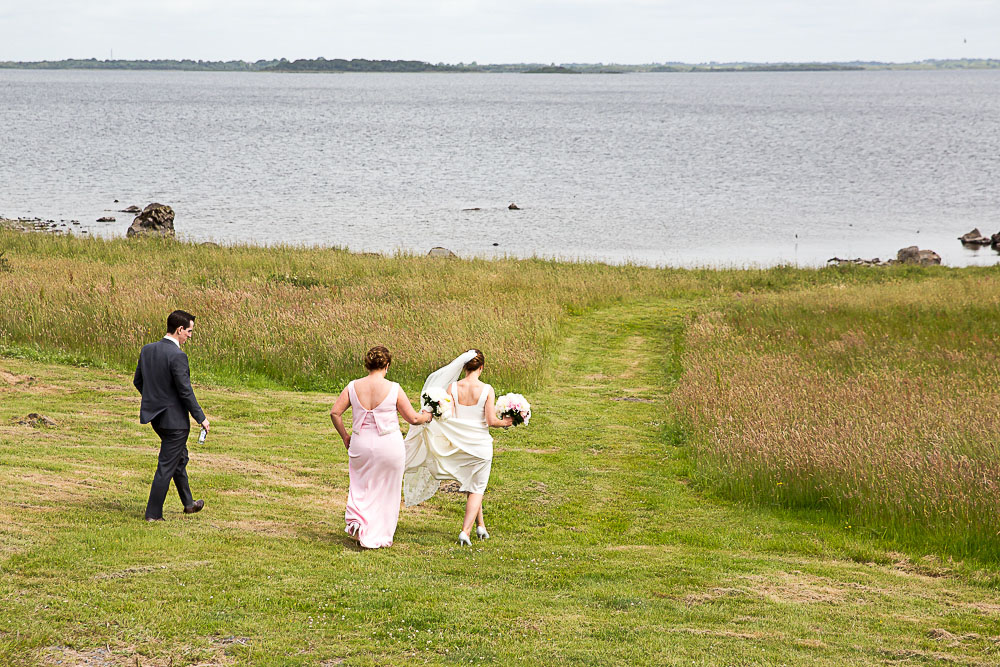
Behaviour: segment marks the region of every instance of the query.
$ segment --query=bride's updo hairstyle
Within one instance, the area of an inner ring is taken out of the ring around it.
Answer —
[[[388,367],[391,362],[392,358],[391,354],[387,348],[383,346],[375,346],[369,350],[365,356],[364,363],[365,368],[370,371],[380,370]]]
[[[483,367],[484,363],[484,356],[483,352],[475,348],[471,349],[477,354],[464,365],[464,369],[467,373],[472,372]]]

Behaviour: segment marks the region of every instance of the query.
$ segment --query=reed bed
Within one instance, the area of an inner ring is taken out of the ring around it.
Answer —
[[[703,313],[690,325],[683,362],[685,370],[674,396],[678,407],[691,424],[691,452],[695,478],[728,496],[784,506],[827,509],[844,518],[844,526],[905,538],[915,537],[929,548],[995,560],[1000,550],[1000,427],[995,407],[1000,401],[1000,355],[996,347],[1000,326],[1000,273],[957,273],[922,282],[896,282],[878,286],[834,285],[795,292],[738,296],[720,309]]]

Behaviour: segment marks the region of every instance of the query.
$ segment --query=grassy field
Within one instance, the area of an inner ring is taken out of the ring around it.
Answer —
[[[952,279],[859,286],[838,285],[774,294],[741,295],[720,308],[701,313],[692,324],[675,403],[694,426],[690,444],[695,464],[694,479],[735,498],[759,500],[784,506],[830,509],[858,528],[912,539],[914,544],[996,562],[1000,554],[1000,422],[992,408],[1000,402],[1000,282],[992,276],[963,276]]]
[[[341,251],[202,247],[171,244],[88,241],[0,231],[9,265],[0,280],[0,665],[641,664],[767,665],[996,664],[1000,661],[1000,589],[988,500],[996,501],[994,402],[997,271],[986,269],[856,269],[737,271],[674,271],[526,261],[474,262],[357,256]],[[425,372],[471,341],[489,341],[487,379],[501,391],[526,391],[536,411],[530,426],[499,433],[486,513],[493,539],[466,550],[454,544],[464,498],[449,491],[403,513],[393,548],[360,553],[342,533],[348,462],[326,416],[333,396],[369,342],[389,342],[403,362],[391,370],[413,397]],[[192,447],[191,486],[207,510],[187,517],[171,495],[163,525],[141,522],[157,447],[151,430],[136,423],[138,401],[129,374],[139,344],[159,334],[162,311],[188,303],[201,319],[189,347],[197,392],[215,427],[206,445]],[[33,411],[52,417],[55,427],[17,423]],[[266,310],[285,325],[241,326]],[[309,372],[295,367],[294,349],[314,360]],[[378,302],[394,316],[373,316],[360,306]]]

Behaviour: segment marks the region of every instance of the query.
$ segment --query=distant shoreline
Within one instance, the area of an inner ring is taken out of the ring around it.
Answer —
[[[218,72],[305,73],[426,73],[430,72],[453,73],[555,73],[559,74],[598,73],[616,74],[646,72],[659,73],[862,71],[873,70],[921,70],[1000,69],[1000,59],[968,59],[928,60],[903,63],[889,63],[873,61],[782,63],[765,63],[743,62],[690,64],[677,62],[630,65],[594,63],[575,63],[551,64],[529,63],[480,65],[475,62],[452,64],[397,60],[329,59],[235,61],[155,60],[99,60],[93,58],[50,61],[0,61],[0,69],[43,70],[108,70],[119,71],[140,70]]]

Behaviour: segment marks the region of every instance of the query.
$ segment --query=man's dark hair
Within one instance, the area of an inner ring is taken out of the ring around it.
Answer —
[[[195,320],[196,317],[182,310],[175,310],[167,317],[167,333],[174,334],[178,328],[188,328]]]

